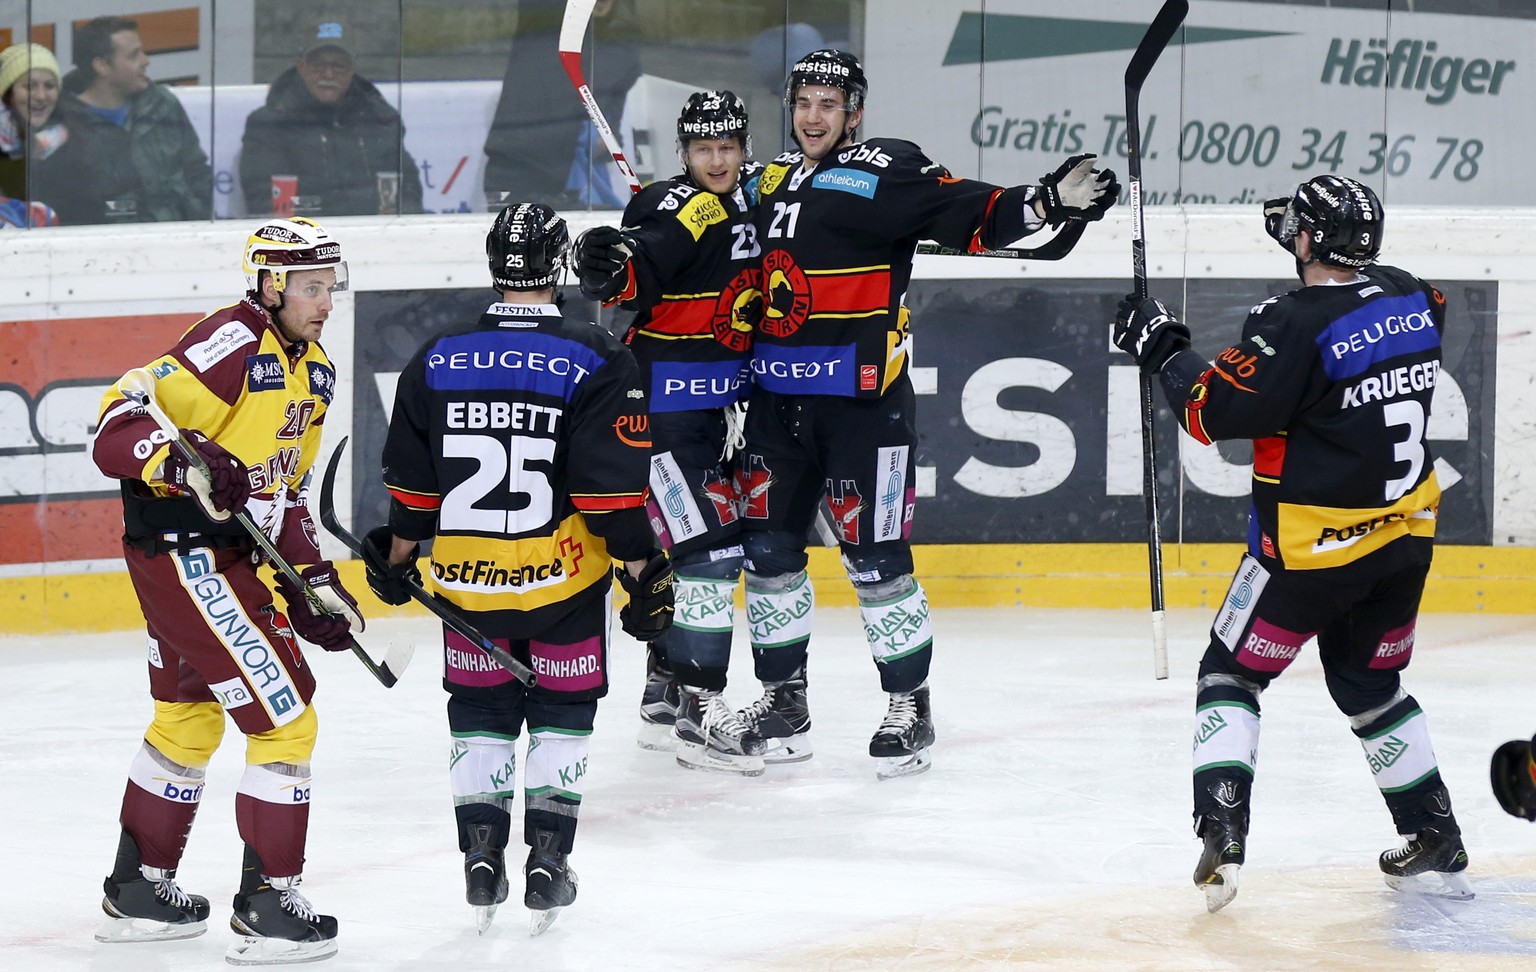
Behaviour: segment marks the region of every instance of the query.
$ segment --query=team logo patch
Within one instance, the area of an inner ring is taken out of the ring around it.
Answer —
[[[777,338],[785,338],[795,333],[805,322],[811,307],[810,285],[805,274],[785,250],[774,250],[768,254],[763,263],[763,286],[767,296],[761,326],[764,333]]]
[[[859,517],[866,506],[854,480],[841,480],[835,483],[832,479],[826,480],[827,500],[840,540],[844,543],[857,546],[860,542]]]
[[[275,352],[247,356],[245,368],[248,392],[255,393],[265,391],[283,390],[286,386],[285,369]]]
[[[309,362],[307,366],[311,392],[325,404],[329,405],[334,394],[336,380],[334,370],[325,364],[318,362]]]
[[[743,353],[750,349],[753,330],[764,317],[764,297],[762,291],[762,273],[754,267],[741,271],[725,286],[716,302],[711,323],[712,332],[717,341],[734,352]]]
[[[721,525],[728,525],[738,520],[738,496],[734,483],[727,479],[718,470],[707,470],[699,493],[700,497],[709,501],[713,508]]]
[[[752,455],[747,457],[747,464],[736,472],[737,489],[741,499],[744,516],[750,519],[767,519],[769,510],[768,493],[774,481],[771,469],[767,467],[762,456]]]

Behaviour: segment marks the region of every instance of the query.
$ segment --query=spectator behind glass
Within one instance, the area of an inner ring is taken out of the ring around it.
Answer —
[[[54,116],[59,97],[60,68],[52,52],[42,45],[22,43],[0,50],[0,227],[57,225],[58,217],[52,209],[40,201],[28,203],[28,199],[42,199],[40,194],[28,189],[29,166],[34,176],[42,163],[61,149],[68,140],[67,128]]]
[[[212,176],[208,158],[180,101],[146,74],[149,63],[135,21],[108,16],[96,18],[75,30],[73,48],[75,68],[64,79],[63,118],[71,133],[95,162],[80,167],[84,182],[69,187],[65,197],[50,200],[66,224],[117,221],[209,220],[212,215]]]
[[[357,73],[353,55],[345,43],[345,26],[332,20],[318,24],[311,41],[292,67],[273,81],[264,106],[252,112],[246,120],[240,165],[240,181],[249,213],[273,212],[273,175],[296,176],[299,214],[348,215],[422,211],[422,188],[416,163],[403,148],[404,126],[400,115],[372,83]],[[394,203],[386,198],[393,183]]]
[[[624,208],[629,196],[615,192],[611,182],[614,163],[597,135],[559,59],[558,40],[566,0],[522,0],[499,102],[484,149],[487,159],[484,186],[489,209],[499,210],[503,192],[512,198],[541,200],[559,209],[590,206]],[[611,126],[619,125],[626,96],[641,75],[637,25],[628,0],[598,0],[591,19],[594,38],[584,42],[582,61],[586,80]]]

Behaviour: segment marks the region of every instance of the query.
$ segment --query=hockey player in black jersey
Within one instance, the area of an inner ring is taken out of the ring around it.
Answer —
[[[577,242],[579,278],[585,295],[638,311],[626,339],[637,360],[650,408],[652,519],[676,569],[677,623],[650,646],[647,681],[641,703],[641,747],[673,751],[683,766],[754,776],[764,773],[764,737],[747,728],[723,699],[732,640],[734,598],[742,567],[740,510],[731,461],[754,326],[761,313],[760,252],[752,219],[759,164],[747,161],[750,145],[746,106],[733,92],[710,90],[690,94],[677,121],[677,144],[684,171],[637,193],[624,212],[622,229],[600,226],[587,231]],[[805,757],[810,753],[776,743],[766,755],[775,762]]]
[[[1232,901],[1246,850],[1250,795],[1259,738],[1261,694],[1315,635],[1329,693],[1350,723],[1405,846],[1381,854],[1379,864],[1390,887],[1458,898],[1472,897],[1463,873],[1468,861],[1420,705],[1402,689],[1400,674],[1412,657],[1417,613],[1431,560],[1440,490],[1425,435],[1440,363],[1446,301],[1438,289],[1404,271],[1376,263],[1385,216],[1373,190],[1355,180],[1325,174],[1264,205],[1266,230],[1294,257],[1302,287],[1252,307],[1239,342],[1208,361],[1190,348],[1189,331],[1158,299],[1130,296],[1120,303],[1113,339],[1146,373],[1157,373],[1171,408],[1186,431],[1204,445],[1224,438],[1253,441],[1253,500],[1246,552],[1215,622],[1198,674],[1194,747],[1194,817],[1205,846],[1194,876],[1212,912]]]
[[[915,398],[907,372],[910,340],[904,300],[917,241],[925,238],[972,251],[1009,245],[1048,224],[1098,220],[1117,198],[1114,174],[1093,169],[1093,156],[1073,157],[1039,184],[1005,188],[954,176],[910,142],[882,138],[856,141],[868,87],[859,61],[848,52],[820,49],[795,63],[784,92],[799,151],[785,153],[766,166],[759,182],[758,226],[765,305],[754,345],[753,382],[739,482],[743,495],[748,615],[756,666],[766,694],[742,715],[767,736],[783,732],[786,711],[805,723],[805,665],[815,603],[806,573],[805,536],[824,492],[837,524],[844,565],[859,598],[867,639],[890,704],[868,748],[881,778],[920,772],[928,766],[934,737],[927,679],[933,647],[927,598],[915,578],[908,536],[914,507]]]
[[[406,602],[405,579],[420,577],[415,565],[420,541],[434,539],[430,562],[436,593],[538,675],[537,685],[528,689],[467,638],[445,628],[444,679],[452,744],[449,769],[460,849],[465,853],[466,895],[484,931],[508,891],[504,860],[515,802],[516,743],[525,725],[529,735],[524,774],[525,905],[532,910],[535,935],[576,897],[576,879],[568,864],[586,779],[589,740],[598,699],[606,694],[611,558],[625,562],[618,576],[630,599],[620,616],[625,631],[642,640],[658,638],[671,620],[671,566],[656,545],[644,508],[650,445],[644,395],[632,355],[595,323],[564,318],[554,297],[568,257],[567,224],[545,205],[524,203],[501,210],[486,240],[491,273],[499,297],[477,321],[442,332],[424,343],[401,372],[383,459],[383,478],[392,498],[388,525],[369,531],[363,543],[370,587],[389,604]]]

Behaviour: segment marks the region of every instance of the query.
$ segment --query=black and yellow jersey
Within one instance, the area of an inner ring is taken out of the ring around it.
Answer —
[[[855,143],[823,159],[812,172],[804,172],[800,152],[782,154],[768,165],[759,180],[758,239],[763,250],[762,283],[766,302],[757,335],[752,366],[755,382],[776,393],[879,398],[906,372],[909,341],[904,301],[917,242],[922,238],[971,251],[1009,245],[1043,225],[1024,210],[1034,198],[1034,186],[1002,187],[953,176],[912,143],[892,138]]]
[[[432,337],[413,355],[400,376],[383,458],[383,480],[392,497],[389,528],[396,537],[421,541],[435,536],[429,569],[437,594],[475,617],[475,625],[493,637],[523,638],[539,632],[568,608],[571,597],[608,590],[612,556],[629,561],[649,556],[655,544],[645,507],[651,445],[645,399],[633,357],[616,339],[594,324],[563,318],[556,306],[495,303],[474,323]]]
[[[1323,569],[1348,565],[1401,539],[1434,537],[1440,488],[1427,435],[1433,394],[1440,368],[1446,299],[1435,287],[1397,268],[1368,266],[1349,284],[1306,286],[1253,307],[1244,325],[1242,340],[1205,364],[1188,350],[1172,358],[1161,372],[1162,382],[1182,426],[1201,443],[1242,437],[1253,440],[1254,456],[1249,548],[1254,557],[1292,569]],[[1409,543],[1400,550],[1405,557],[1423,559],[1429,549]]]

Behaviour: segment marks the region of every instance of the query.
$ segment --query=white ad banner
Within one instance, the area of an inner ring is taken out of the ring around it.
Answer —
[[[1517,122],[1536,94],[1536,20],[1338,9],[1298,4],[1195,1],[1181,31],[1162,54],[1140,96],[1145,204],[1246,204],[1284,194],[1300,180],[1327,172],[1368,182],[1391,204],[1536,205],[1536,187],[1525,173],[1536,146],[1536,128]],[[957,174],[1004,184],[1034,182],[1073,153],[1097,153],[1124,178],[1127,150],[1124,75],[1129,59],[1159,4],[1095,0],[967,0],[940,14],[928,0],[888,0],[868,6],[865,64],[871,87],[863,135],[909,138]]]

